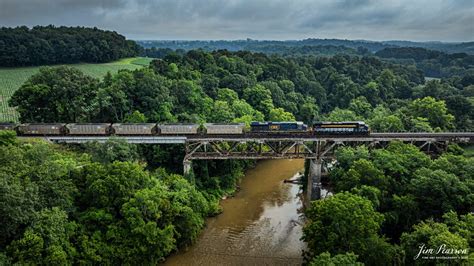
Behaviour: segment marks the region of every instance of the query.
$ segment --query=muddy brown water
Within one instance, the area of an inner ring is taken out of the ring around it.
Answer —
[[[283,183],[283,180],[293,178],[303,172],[304,160],[268,160],[259,162],[255,168],[247,171],[240,185],[241,189],[234,197],[222,201],[223,213],[207,220],[207,225],[194,245],[169,257],[164,265],[288,265],[302,265],[302,251],[305,247],[304,242],[300,241],[302,234],[302,225],[304,221],[302,214],[302,204],[299,194],[299,185]]]

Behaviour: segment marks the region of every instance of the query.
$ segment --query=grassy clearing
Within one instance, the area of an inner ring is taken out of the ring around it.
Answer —
[[[18,68],[0,68],[0,122],[18,121],[18,114],[15,109],[8,106],[8,101],[13,94],[29,77],[38,72],[40,67],[22,67]],[[97,78],[101,78],[108,72],[115,73],[121,69],[126,69],[133,70],[148,65],[152,59],[139,57],[137,58],[126,58],[114,62],[99,64],[87,64],[85,63],[69,65],[77,68],[86,74]]]

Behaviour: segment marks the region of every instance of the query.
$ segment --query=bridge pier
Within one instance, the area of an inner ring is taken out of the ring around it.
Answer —
[[[310,163],[307,184],[307,200],[309,201],[313,200],[317,200],[321,198],[321,191],[322,183],[321,185],[322,167],[322,161],[321,157],[316,159],[310,159]]]
[[[192,168],[192,161],[188,159],[184,159],[183,162],[183,175],[186,176],[190,174],[191,174]]]

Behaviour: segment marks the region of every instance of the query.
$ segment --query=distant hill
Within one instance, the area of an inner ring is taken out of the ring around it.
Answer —
[[[384,44],[386,44],[401,47],[415,47],[428,49],[440,51],[447,53],[461,53],[474,54],[474,42],[453,43],[435,42],[422,42],[400,41],[385,41]]]
[[[318,49],[323,50],[328,50],[324,46],[344,47],[354,49],[360,54],[366,50],[372,53],[379,51],[386,48],[407,47],[418,47],[450,53],[463,53],[474,54],[474,42],[455,43],[435,42],[388,41],[379,41],[356,40],[332,39],[319,39],[309,38],[311,39],[279,41],[269,40],[254,40],[250,39],[244,40],[211,40],[207,41],[189,40],[180,41],[176,40],[147,40],[137,41],[137,43],[145,48],[166,48],[175,50],[180,49],[186,50],[199,49],[209,50],[207,51],[225,49],[231,51],[245,50],[249,51],[270,53],[276,51],[280,53],[287,51],[295,47],[308,47],[312,46],[313,52]]]
[[[102,30],[96,28],[55,26],[51,25],[47,26],[37,26],[30,28],[24,26],[12,28],[0,27],[0,66],[5,67],[34,66],[53,64],[92,63],[104,63],[113,61],[128,57],[133,57],[139,54],[141,47],[137,45],[134,41],[128,40],[123,36],[113,31]]]
[[[443,77],[462,76],[469,74],[474,74],[474,55],[463,52],[464,53],[448,53],[420,47],[399,47],[395,48],[386,48],[375,53],[376,56],[389,60],[394,63],[409,64],[414,64],[425,73],[425,76],[441,78]]]
[[[202,49],[208,51],[222,50],[224,49],[232,51],[248,51],[269,54],[277,54],[285,56],[306,56],[310,55],[319,56],[331,56],[336,54],[359,55],[363,55],[371,53],[366,49],[355,49],[344,46],[324,45],[289,46],[276,44],[270,44],[250,46],[245,46],[237,49],[233,46],[225,48],[220,46],[215,45],[200,47],[196,47],[192,44],[179,48],[175,48],[171,45],[167,45],[166,47],[157,47],[145,48],[142,52],[142,56],[154,58],[162,58],[171,53],[184,54],[186,51],[194,49]],[[188,47],[194,47],[191,49]],[[228,49],[232,47],[232,50]]]

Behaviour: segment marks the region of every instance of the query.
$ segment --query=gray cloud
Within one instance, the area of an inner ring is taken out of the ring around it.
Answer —
[[[226,1],[218,0],[0,0],[0,25],[5,26],[27,25],[28,26],[49,24],[94,26],[117,31],[132,39],[241,39],[249,37],[256,39],[300,39],[309,37],[383,40],[394,39],[455,41],[472,41],[474,37],[474,0],[336,0],[230,0]]]

